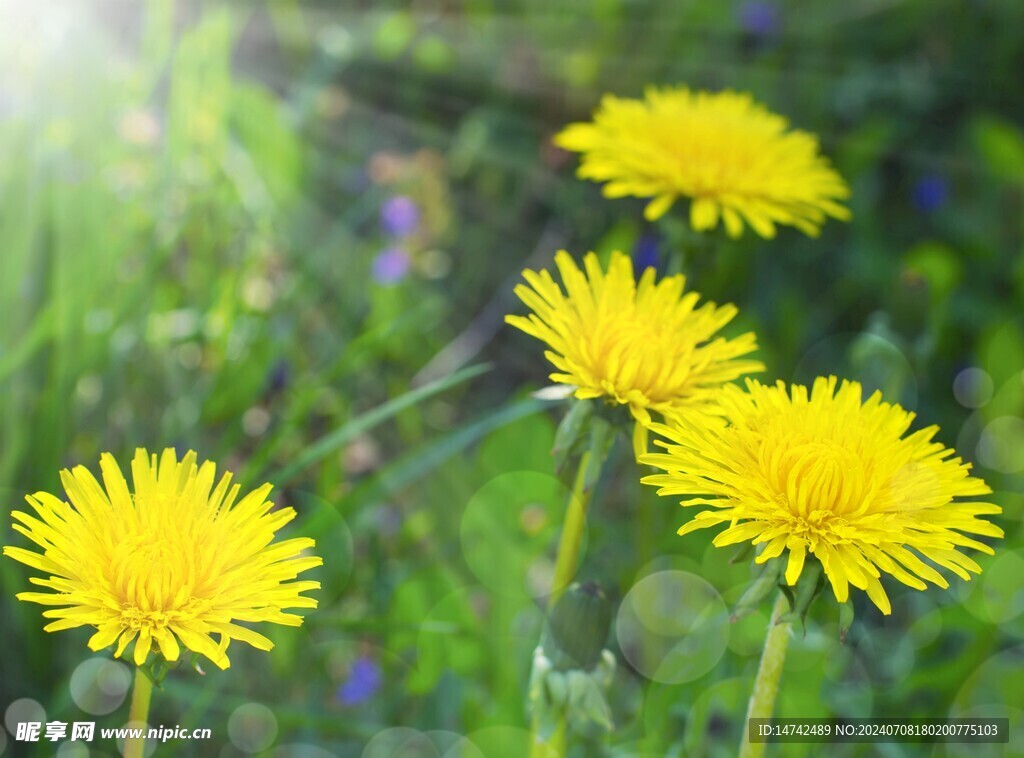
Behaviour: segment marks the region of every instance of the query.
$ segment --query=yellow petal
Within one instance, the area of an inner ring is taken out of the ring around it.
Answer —
[[[90,649],[94,651],[98,651],[108,647],[114,643],[122,633],[123,629],[119,621],[112,621],[99,627],[98,631],[90,638],[87,644]]]
[[[796,583],[802,571],[804,564],[806,552],[806,547],[803,539],[795,538],[788,543],[789,547],[789,553],[788,562],[785,574],[787,584],[791,586]]]
[[[148,627],[141,630],[135,645],[134,656],[134,661],[137,666],[141,666],[144,664],[152,646],[152,636]]]
[[[649,436],[647,428],[638,420],[634,425],[633,441],[634,457],[638,460],[648,452],[648,438]]]
[[[665,214],[675,201],[676,197],[674,194],[664,194],[656,197],[649,202],[644,210],[644,217],[649,221],[655,221]]]
[[[169,629],[165,628],[160,630],[154,635],[156,640],[165,659],[170,662],[178,660],[180,652],[180,647],[173,633]]]
[[[869,597],[876,606],[881,610],[884,615],[891,615],[892,610],[890,601],[879,580],[873,577],[868,577],[866,591]]]
[[[691,225],[694,230],[699,232],[714,228],[718,224],[719,206],[715,201],[707,198],[699,198],[694,200],[691,206]]]

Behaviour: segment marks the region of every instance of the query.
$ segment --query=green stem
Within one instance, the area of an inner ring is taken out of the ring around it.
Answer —
[[[568,504],[558,549],[552,590],[547,607],[551,608],[576,575],[580,560],[580,549],[591,492],[585,485],[587,480],[596,481],[597,475],[588,475],[588,469],[591,463],[591,456],[589,451],[582,455]],[[551,737],[545,741],[539,734],[540,716],[535,708],[532,720],[531,758],[548,758],[565,756],[567,737],[567,726],[563,715]],[[594,465],[600,467],[604,461],[595,459]]]
[[[744,723],[739,754],[741,758],[760,758],[764,755],[766,743],[753,743],[749,741],[749,720],[753,718],[768,718],[772,716],[789,639],[791,626],[789,622],[778,623],[779,618],[788,611],[789,605],[784,595],[780,593],[772,611],[764,648],[748,706],[747,719]]]
[[[564,590],[571,582],[579,568],[579,555],[590,496],[590,491],[584,487],[590,455],[588,450],[582,456],[568,504],[558,549],[552,591],[548,601],[548,609],[552,608]]]
[[[567,728],[565,718],[560,719],[555,730],[546,741],[538,735],[539,717],[535,714],[532,721],[532,734],[530,758],[560,758],[566,754],[566,732]]]
[[[128,721],[137,728],[146,728],[152,693],[152,683],[150,679],[143,671],[141,667],[136,667],[133,690]],[[126,738],[123,758],[143,758],[145,745],[145,736],[137,739]]]

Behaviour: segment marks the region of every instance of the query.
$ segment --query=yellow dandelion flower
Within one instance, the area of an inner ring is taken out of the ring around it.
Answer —
[[[606,274],[593,252],[584,258],[585,274],[566,251],[560,251],[554,258],[566,291],[555,282],[548,270],[522,272],[529,286],[519,284],[514,291],[533,312],[528,316],[506,316],[506,322],[545,342],[551,349],[544,354],[558,371],[549,375],[553,381],[574,386],[576,398],[604,398],[612,403],[628,406],[641,431],[652,422],[651,411],[666,417],[688,409],[699,409],[713,402],[720,385],[749,372],[765,370],[760,361],[739,359],[758,349],[752,331],[730,340],[717,333],[737,315],[737,307],[706,302],[698,307],[699,293],[684,292],[685,278],[680,274],[657,281],[654,268],[647,268],[637,282],[630,257],[620,252],[613,253]]]
[[[133,493],[114,458],[106,453],[100,459],[103,487],[83,465],[60,474],[70,504],[44,491],[25,498],[37,515],[15,511],[15,529],[43,549],[41,554],[17,547],[4,547],[3,554],[47,574],[48,578],[31,577],[30,582],[51,591],[18,593],[18,599],[56,607],[42,614],[54,620],[44,628],[51,632],[83,626],[96,627],[87,645],[95,652],[116,644],[115,658],[134,640],[134,662],[142,666],[155,644],[167,662],[179,659],[181,645],[206,657],[222,669],[229,665],[226,649],[233,638],[265,651],[273,646],[265,636],[235,622],[267,622],[299,627],[303,617],[283,611],[289,608],[316,608],[317,601],[299,593],[320,588],[317,581],[293,581],[301,572],[322,564],[321,558],[301,553],[314,546],[313,539],[298,538],[272,543],[277,530],[296,516],[292,508],[275,509],[266,499],[272,487],[267,483],[238,500],[239,487],[226,472],[214,487],[216,465],[210,461],[197,465],[195,452],[188,452],[179,463],[173,449],[165,450],[159,460],[140,448],[132,461]]]
[[[746,93],[692,91],[685,87],[649,88],[641,101],[605,95],[591,122],[571,124],[555,137],[556,145],[583,154],[579,177],[605,183],[604,196],[652,198],[644,212],[649,221],[661,217],[679,197],[691,198],[690,223],[695,232],[714,229],[720,219],[733,239],[741,235],[745,220],[762,238],[774,237],[776,224],[791,225],[814,237],[828,216],[847,221],[851,213],[839,202],[850,196],[847,184],[820,153],[816,136],[788,128],[788,120],[767,110]]]
[[[724,419],[718,424],[701,428],[683,423],[655,428],[670,442],[658,442],[667,452],[645,456],[641,461],[668,472],[643,478],[644,483],[660,487],[659,495],[687,496],[683,506],[706,507],[678,531],[682,534],[722,524],[730,525],[713,539],[717,547],[748,541],[765,546],[756,560],[759,564],[788,553],[784,576],[789,585],[796,584],[809,553],[820,561],[838,602],[847,602],[850,584],[865,591],[882,612],[889,615],[892,606],[880,581],[882,571],[914,589],[925,590],[927,580],[946,589],[948,581],[923,558],[967,580],[981,570],[977,563],[957,549],[965,546],[992,555],[992,548],[968,535],[1002,538],[1003,530],[978,516],[1002,512],[996,504],[975,500],[993,492],[983,481],[970,475],[970,466],[933,439],[939,427],[932,426],[907,434],[915,414],[883,401],[877,391],[862,404],[862,387],[846,380],[837,389],[837,378],[817,378],[809,394],[805,386],[765,385],[747,379],[747,392],[733,385],[723,388],[721,403]]]

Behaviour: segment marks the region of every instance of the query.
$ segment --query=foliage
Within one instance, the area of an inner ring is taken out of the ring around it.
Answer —
[[[917,412],[993,486],[1006,535],[980,577],[952,593],[923,593],[888,583],[894,614],[885,618],[861,598],[845,646],[834,607],[812,607],[805,634],[793,639],[782,682],[779,716],[1010,715],[1018,730],[1024,612],[1019,588],[1024,500],[1024,97],[1018,83],[1024,4],[991,0],[967,3],[657,2],[653,0],[394,2],[117,2],[17,4],[0,27],[0,488],[13,511],[31,491],[57,491],[59,468],[171,445],[219,461],[249,489],[271,480],[276,501],[299,511],[288,531],[316,538],[322,558],[320,608],[300,629],[271,630],[272,653],[239,649],[226,672],[172,671],[154,697],[153,724],[210,727],[214,743],[257,752],[270,719],[281,756],[313,744],[335,755],[443,754],[526,755],[528,677],[572,471],[556,472],[549,451],[566,404],[527,396],[550,382],[535,341],[502,325],[522,268],[549,268],[555,249],[632,252],[740,312],[728,335],[756,331],[765,379],[810,382],[820,372],[852,378]],[[749,569],[703,540],[674,535],[685,514],[640,486],[629,440],[620,434],[591,503],[580,581],[598,581],[616,610],[608,645],[619,661],[609,698],[615,730],[576,740],[576,755],[731,755],[734,751],[767,620],[768,603],[731,625],[725,619],[750,582]],[[822,150],[851,185],[851,222],[826,224],[817,240],[784,229],[773,239],[695,236],[683,201],[654,226],[643,220],[643,199],[602,200],[600,187],[574,178],[577,159],[550,142],[566,124],[585,119],[604,93],[638,98],[647,84],[746,90],[797,127],[821,135]],[[31,697],[55,720],[123,724],[127,705],[93,716],[83,711],[79,672],[87,630],[45,636],[38,609],[12,599],[28,582],[20,565],[3,560],[0,629],[9,651],[0,665],[0,705]],[[380,217],[395,196],[413,201],[416,217]],[[931,747],[889,744],[887,755],[932,755]],[[195,744],[171,741],[158,754],[195,754]],[[785,755],[815,755],[815,745],[790,745]],[[854,745],[833,747],[836,755],[866,754]],[[8,518],[4,544],[20,544]]]

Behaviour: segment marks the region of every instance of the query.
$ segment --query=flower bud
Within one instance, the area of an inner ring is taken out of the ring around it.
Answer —
[[[545,631],[543,643],[544,650],[556,668],[561,670],[578,669],[590,670],[599,660],[607,638],[612,615],[610,606],[601,588],[595,583],[574,583],[560,597],[551,611]]]

